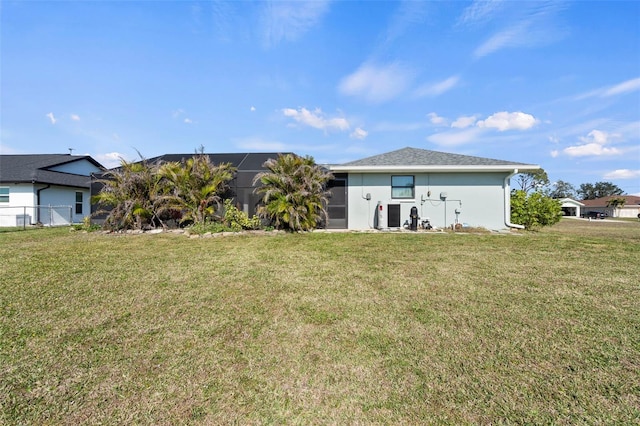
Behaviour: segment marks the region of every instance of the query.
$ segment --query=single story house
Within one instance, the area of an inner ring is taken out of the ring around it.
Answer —
[[[640,196],[626,195],[620,195],[618,196],[610,196],[589,200],[583,200],[584,208],[585,212],[591,211],[605,213],[611,217],[630,218],[640,218]],[[625,198],[625,204],[616,208],[609,205],[610,200],[615,198]]]
[[[558,200],[561,204],[562,211],[564,216],[580,217],[582,213],[581,211],[584,207],[586,205],[582,203],[571,198],[563,198]]]
[[[102,172],[106,169],[90,156],[63,154],[33,154],[31,155],[0,155],[0,226],[20,226],[33,224],[58,225],[82,222],[84,218],[90,214],[90,190],[91,174]]]
[[[518,173],[536,170],[541,167],[536,165],[406,147],[402,149],[338,165],[327,166],[336,178],[330,185],[331,197],[328,207],[329,215],[329,227],[358,230],[375,228],[382,229],[392,229],[401,228],[409,222],[412,210],[415,206],[421,223],[427,220],[434,227],[442,228],[458,224],[462,226],[479,227],[495,230],[521,226],[510,223],[510,178]]]

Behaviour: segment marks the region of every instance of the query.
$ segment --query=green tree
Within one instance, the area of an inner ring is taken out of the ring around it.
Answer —
[[[162,196],[165,207],[182,211],[182,222],[190,220],[197,224],[201,224],[214,215],[221,206],[223,198],[229,193],[229,181],[234,178],[235,168],[229,163],[223,163],[216,165],[211,162],[209,156],[201,152],[182,163],[174,162],[165,163],[161,166],[158,172],[161,177],[165,179],[170,190]]]
[[[624,191],[616,185],[610,182],[596,182],[595,184],[585,183],[581,184],[577,192],[582,200],[587,200],[596,199],[604,197],[611,196],[623,195]]]
[[[559,180],[553,184],[553,189],[550,191],[549,196],[554,199],[569,198],[576,198],[577,195],[575,187],[571,184],[561,180]]]
[[[98,204],[98,210],[94,215],[107,213],[104,226],[110,229],[141,229],[145,227],[154,227],[158,224],[163,224],[160,215],[163,209],[162,196],[164,189],[161,177],[157,174],[158,164],[151,164],[144,158],[139,162],[128,162],[124,159],[120,159],[120,167],[108,171],[97,181],[103,185],[100,192],[93,197],[92,201]]]
[[[260,173],[254,178],[254,186],[258,181],[262,185],[256,188],[255,192],[262,195],[262,204],[258,209],[258,214],[263,218],[270,220],[277,228],[295,231],[302,231],[314,229],[322,221],[328,220],[326,208],[328,192],[325,184],[333,177],[331,173],[317,165],[311,156],[302,157],[292,154],[285,155],[279,155],[277,159],[269,159],[263,165],[268,171]]]
[[[528,230],[534,230],[540,227],[552,225],[560,221],[562,214],[561,205],[559,201],[545,195],[541,192],[533,192],[529,194],[522,190],[513,190],[511,196],[511,223],[523,225]]]
[[[548,186],[550,182],[547,173],[543,169],[539,169],[531,172],[518,173],[516,181],[522,191],[528,193],[532,191],[539,191]]]

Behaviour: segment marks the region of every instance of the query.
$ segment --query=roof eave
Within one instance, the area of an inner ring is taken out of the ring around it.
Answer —
[[[397,173],[420,172],[424,173],[433,172],[458,172],[462,173],[481,172],[508,172],[537,170],[541,166],[528,164],[515,164],[513,165],[467,165],[419,166],[352,166],[332,165],[328,168],[333,172],[376,173]]]

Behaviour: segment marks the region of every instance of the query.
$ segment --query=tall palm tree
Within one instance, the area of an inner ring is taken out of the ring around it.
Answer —
[[[235,168],[229,163],[213,164],[208,155],[200,153],[187,160],[183,163],[173,162],[163,164],[159,170],[159,175],[165,179],[170,190],[163,198],[167,207],[183,211],[182,221],[191,220],[195,223],[203,223],[217,211],[221,206],[223,196],[229,191],[229,182],[234,176]]]
[[[263,218],[271,220],[276,227],[296,231],[304,231],[314,229],[323,220],[329,220],[326,208],[328,192],[325,185],[334,175],[317,165],[311,156],[302,157],[292,154],[279,155],[277,159],[269,159],[262,165],[269,171],[257,174],[252,184],[262,183],[254,191],[262,196],[262,204],[258,209],[258,214]]]

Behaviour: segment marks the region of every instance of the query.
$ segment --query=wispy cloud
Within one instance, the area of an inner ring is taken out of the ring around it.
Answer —
[[[370,102],[376,103],[380,103],[388,101],[396,97],[406,91],[414,77],[414,72],[409,68],[399,63],[395,62],[387,65],[376,65],[367,63],[362,65],[353,73],[343,78],[338,87],[340,93],[350,96],[358,97]]]
[[[572,99],[577,100],[581,100],[593,97],[610,97],[630,93],[635,91],[640,90],[640,77],[632,79],[617,84],[613,86],[602,87],[576,96]]]
[[[586,136],[580,138],[582,144],[567,147],[562,152],[571,157],[601,156],[608,156],[619,155],[623,153],[623,151],[614,147],[608,147],[604,145],[610,144],[613,139],[616,139],[620,136],[616,134],[611,134],[598,130],[593,130]]]
[[[282,41],[294,41],[318,24],[329,9],[329,2],[318,0],[316,1],[299,1],[293,2],[275,1],[265,2],[262,15],[263,37],[264,44],[268,47],[276,45]]]
[[[502,6],[503,2],[502,0],[475,0],[471,5],[464,9],[462,14],[459,18],[457,24],[460,25],[465,25],[481,23],[491,20],[495,13]]]
[[[281,142],[275,141],[269,141],[258,137],[248,138],[241,139],[235,142],[235,145],[242,150],[257,151],[262,151],[283,152],[289,150],[285,144]]]
[[[433,97],[438,96],[452,89],[459,84],[460,77],[457,75],[448,78],[442,81],[436,83],[423,85],[418,88],[415,93],[417,97]]]
[[[493,114],[485,120],[481,120],[476,123],[477,126],[483,128],[493,128],[500,131],[513,130],[526,130],[531,128],[539,122],[536,118],[529,114],[521,112],[508,112],[504,111]]]
[[[422,23],[427,16],[427,9],[430,3],[421,1],[409,0],[405,0],[398,3],[398,8],[392,16],[386,31],[386,37],[384,41],[384,45],[387,46],[397,39],[404,35],[412,26]]]
[[[112,168],[120,166],[121,160],[125,158],[124,154],[117,152],[108,152],[110,153],[105,153],[92,155],[92,157],[96,159],[99,163],[108,168]]]
[[[317,108],[313,111],[309,111],[308,109],[304,108],[293,109],[289,108],[282,109],[282,111],[285,116],[291,118],[297,122],[304,125],[325,131],[332,130],[347,131],[350,127],[349,123],[345,118],[341,117],[327,118],[321,109]]]
[[[501,15],[502,28],[489,37],[474,50],[474,57],[480,58],[505,48],[532,47],[542,46],[563,38],[566,32],[563,28],[555,23],[553,17],[566,6],[562,1],[539,1],[530,3],[520,2],[505,2],[504,4],[509,6],[509,11]],[[468,22],[477,22],[492,19],[494,11],[502,4],[495,2],[484,4],[476,2],[462,20]]]
[[[607,173],[602,177],[605,179],[629,179],[640,178],[640,169],[636,170],[624,169],[619,169]]]
[[[431,135],[426,138],[427,141],[442,146],[448,146],[448,147],[468,144],[477,140],[478,137],[482,134],[483,130],[477,127],[467,128],[469,129],[450,131],[442,132]]]
[[[52,112],[51,112],[47,114],[46,113],[46,117],[50,120],[51,124],[56,124],[57,120]]]
[[[461,116],[456,119],[451,125],[452,128],[465,128],[473,126],[476,122],[477,118],[474,114],[473,116]]]
[[[447,120],[443,117],[439,116],[436,112],[432,112],[426,115],[429,119],[430,123],[439,126],[447,125]]]
[[[352,139],[356,139],[363,140],[368,136],[368,132],[365,130],[359,127],[358,126],[350,135],[350,136]]]
[[[80,121],[80,119],[79,115],[75,114],[70,114],[70,119],[73,121]]]

